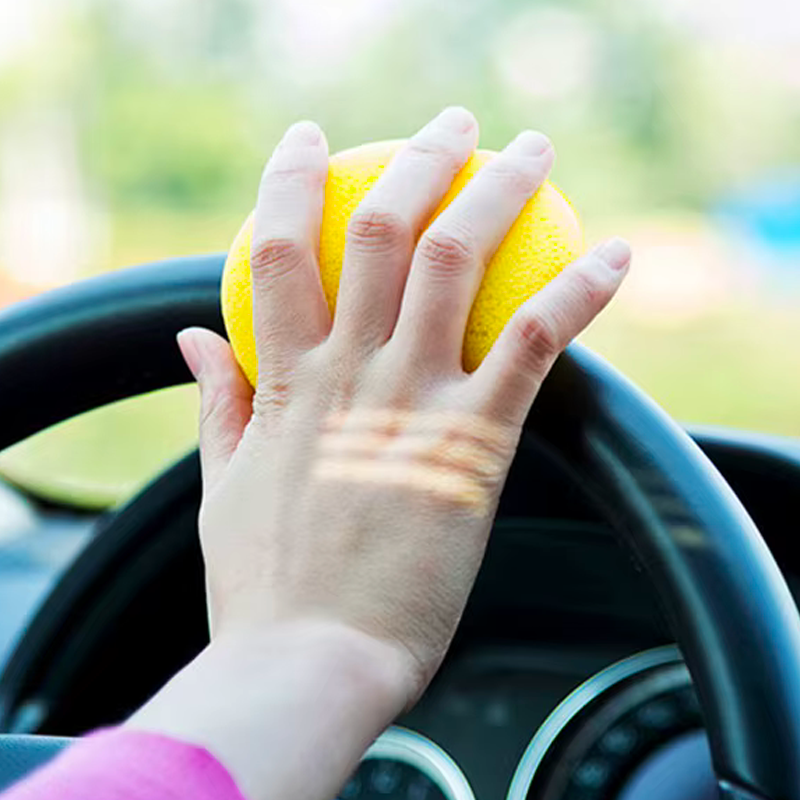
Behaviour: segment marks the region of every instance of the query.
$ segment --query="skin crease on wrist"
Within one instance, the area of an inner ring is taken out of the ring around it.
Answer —
[[[240,371],[227,342],[209,331],[191,328],[178,337],[181,350],[200,387],[202,411],[200,440],[204,487],[199,529],[205,564],[211,644],[126,724],[204,745],[224,763],[249,799],[331,800],[371,741],[423,692],[446,653],[481,562],[497,504],[528,410],[557,355],[609,302],[627,273],[631,250],[618,238],[592,249],[520,307],[478,369],[468,375],[461,367],[461,348],[467,317],[485,265],[528,199],[546,178],[555,157],[545,136],[526,130],[485,166],[429,228],[426,222],[477,145],[478,124],[467,110],[450,107],[422,129],[399,152],[350,219],[335,319],[331,319],[322,291],[316,257],[328,155],[324,134],[311,122],[292,125],[268,162],[259,187],[251,258],[259,381],[254,392]]]

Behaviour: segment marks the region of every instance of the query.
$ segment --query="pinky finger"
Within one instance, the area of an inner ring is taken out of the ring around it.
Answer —
[[[543,381],[558,356],[574,337],[583,331],[609,302],[621,284],[630,264],[631,256],[630,246],[623,240],[615,238],[597,247],[568,267],[563,272],[520,307],[506,326],[484,361],[471,377],[479,406],[486,417],[500,422],[520,426],[524,421]]]

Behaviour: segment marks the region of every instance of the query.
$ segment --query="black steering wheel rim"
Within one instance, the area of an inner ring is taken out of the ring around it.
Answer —
[[[723,792],[732,797],[800,798],[800,620],[790,593],[765,543],[737,498],[701,451],[662,411],[603,360],[575,344],[559,359],[526,424],[594,497],[618,532],[631,544],[651,578],[692,675],[703,708],[715,769]],[[113,273],[43,295],[0,313],[0,447],[8,446],[49,425],[103,404],[192,380],[173,343],[176,332],[193,324],[224,330],[218,302],[223,256],[216,255],[168,261]]]

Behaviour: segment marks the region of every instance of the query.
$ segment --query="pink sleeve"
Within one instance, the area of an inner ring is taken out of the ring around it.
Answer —
[[[118,728],[94,733],[78,741],[48,765],[2,794],[2,800],[163,800],[245,800],[227,771],[207,750],[160,735]]]

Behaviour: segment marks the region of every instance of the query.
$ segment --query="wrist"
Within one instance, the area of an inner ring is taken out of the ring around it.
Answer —
[[[365,717],[380,720],[378,732],[385,727],[417,698],[422,689],[417,661],[402,647],[374,637],[341,623],[312,619],[281,623],[257,630],[248,627],[223,631],[214,637],[207,649],[208,656],[226,664],[225,669],[235,670],[239,679],[249,684],[264,685],[265,668],[276,680],[285,680],[290,686],[294,678],[302,678],[307,685],[331,697],[356,696]]]
[[[131,727],[163,733],[207,748],[227,767],[244,793],[255,800],[279,790],[289,796],[311,800],[327,800],[335,795],[369,744],[415,697],[418,691],[414,661],[404,650],[343,625],[320,621],[300,621],[257,629],[225,630],[187,667],[127,723]]]
[[[421,692],[423,681],[418,661],[403,647],[375,637],[343,623],[319,619],[302,619],[256,628],[248,626],[227,629],[217,633],[205,651],[210,658],[218,659],[237,671],[242,679],[262,682],[264,664],[274,673],[293,672],[291,665],[300,670],[308,680],[331,691],[344,691],[351,687],[358,692],[362,705],[368,708],[384,709],[392,719],[413,703]]]

